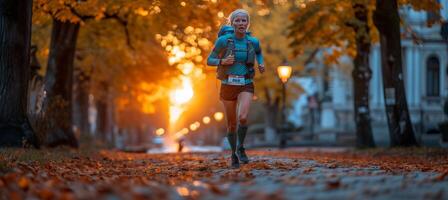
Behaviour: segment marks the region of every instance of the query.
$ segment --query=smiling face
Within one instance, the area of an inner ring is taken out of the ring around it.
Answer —
[[[244,14],[238,14],[233,18],[232,23],[233,28],[234,26],[235,33],[239,33],[242,34],[246,33],[249,23],[248,16]]]

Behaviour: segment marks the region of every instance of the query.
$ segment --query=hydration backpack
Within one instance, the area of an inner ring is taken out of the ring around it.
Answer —
[[[248,70],[248,74],[245,75],[245,78],[250,79],[254,78],[255,72],[254,67],[255,53],[255,49],[251,41],[247,38],[246,37],[247,45],[247,55],[245,65],[246,66]],[[233,54],[234,56],[235,51],[235,47],[234,38],[232,37],[227,39],[226,47],[220,51],[218,57],[221,59]],[[221,80],[226,80],[228,76],[227,72],[229,67],[227,66],[218,65],[217,70],[217,78]],[[220,29],[218,33],[218,38],[224,36],[228,34],[233,34],[234,32],[234,28],[228,25],[223,25]],[[247,36],[248,34],[250,37],[251,32],[247,32]]]

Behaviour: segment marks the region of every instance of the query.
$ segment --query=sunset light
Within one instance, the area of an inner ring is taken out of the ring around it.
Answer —
[[[251,1],[227,0],[0,0],[0,36],[0,124],[0,199],[209,199],[374,199],[448,199],[448,0],[257,0]]]
[[[168,53],[168,63],[178,69],[180,74],[172,80],[172,87],[167,91],[169,104],[169,126],[165,135],[165,146],[168,147],[169,151],[175,151],[177,145],[177,141],[190,131],[194,131],[198,129],[200,125],[199,121],[192,124],[183,124],[182,120],[181,120],[183,113],[187,111],[190,105],[189,103],[195,94],[194,89],[195,81],[201,80],[205,78],[205,75],[203,71],[204,65],[203,51],[211,48],[212,42],[210,42],[206,35],[211,29],[211,27],[199,28],[191,26],[187,26],[180,35],[174,31],[169,31],[166,35],[156,34],[156,40],[160,41],[161,47]]]
[[[193,93],[192,84],[190,79],[185,77],[182,77],[182,86],[179,88],[177,88],[170,92],[170,100],[172,104],[177,105],[181,105],[186,103],[193,97]]]

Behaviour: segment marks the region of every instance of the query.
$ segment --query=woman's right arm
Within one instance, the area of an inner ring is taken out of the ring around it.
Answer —
[[[220,57],[219,59],[219,54],[221,50],[222,50],[224,46],[223,45],[222,38],[218,38],[216,41],[212,51],[211,52],[208,57],[207,61],[207,65],[212,66],[216,66],[220,65],[221,59]]]

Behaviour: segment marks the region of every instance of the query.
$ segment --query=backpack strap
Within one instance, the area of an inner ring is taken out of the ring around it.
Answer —
[[[230,47],[230,49],[234,54],[235,50],[235,46],[234,39],[232,38],[228,38],[227,41],[226,48],[226,52]]]
[[[235,48],[234,42],[233,38],[228,38],[226,42],[226,46],[219,51],[218,56],[218,57],[222,59],[225,55],[227,53],[227,49],[228,50],[230,45],[228,44],[234,44],[230,47],[234,52]]]
[[[255,49],[254,49],[252,41],[250,41],[247,37],[246,39],[247,47],[246,62],[247,63],[249,63],[249,57],[250,53],[249,55],[251,49],[253,49],[255,52]]]
[[[255,49],[252,41],[247,38],[246,37],[247,44],[247,48],[246,63],[246,67],[248,71],[247,75],[246,73],[247,78],[252,79],[254,78],[255,74],[254,66],[255,62],[255,57],[253,57],[249,56],[251,55],[251,51],[252,49],[254,54],[255,53]],[[254,56],[256,55],[254,55],[252,54]]]

